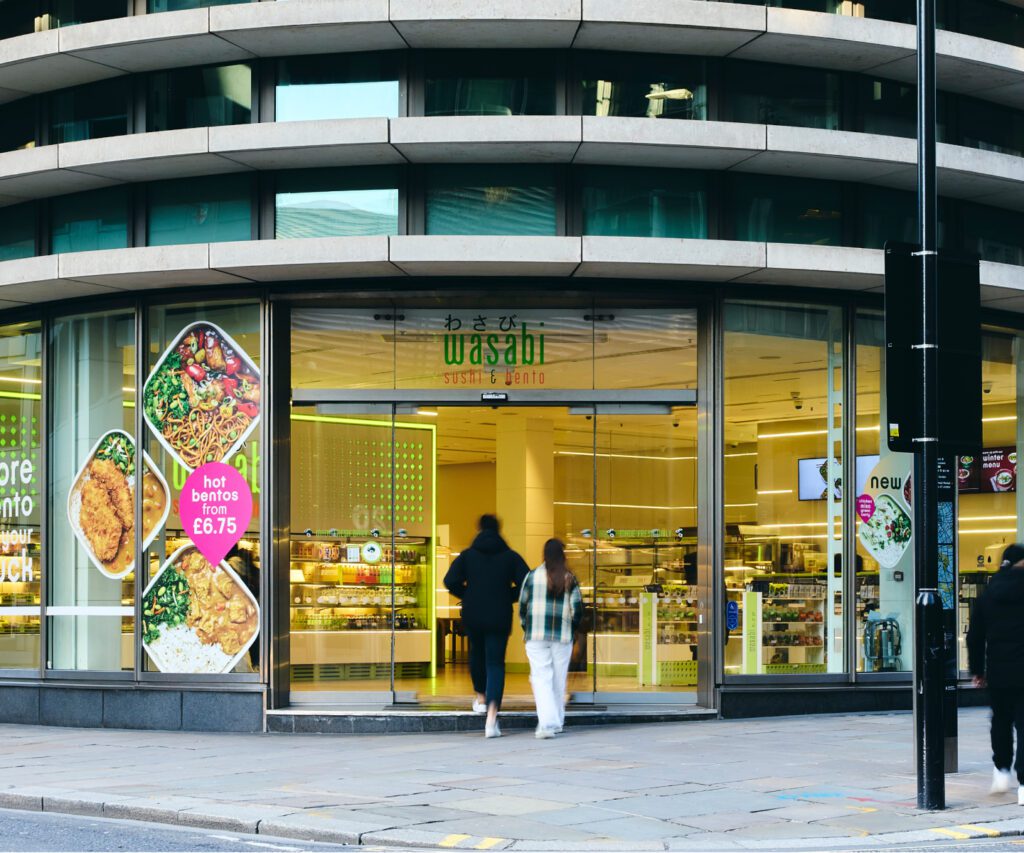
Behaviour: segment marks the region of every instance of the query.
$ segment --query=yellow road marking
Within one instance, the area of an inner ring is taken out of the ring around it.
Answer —
[[[974,825],[966,824],[964,825],[959,825],[958,828],[973,831],[980,832],[990,837],[1000,837],[1000,832],[992,829]]]
[[[454,847],[463,841],[470,838],[472,836],[460,834],[452,834],[445,837],[439,844],[440,847],[450,848]]]
[[[877,808],[872,807],[852,806],[847,806],[849,809],[858,811],[864,813],[869,813],[876,812]]]
[[[971,837],[968,833],[963,833],[952,829],[942,828],[934,828],[929,831],[931,831],[951,837],[958,840],[965,840]]]
[[[475,845],[475,849],[482,850],[486,850],[491,848],[505,840],[501,838],[485,837],[479,844]]]

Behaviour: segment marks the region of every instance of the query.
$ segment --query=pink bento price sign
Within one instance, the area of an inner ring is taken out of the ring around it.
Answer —
[[[222,462],[211,462],[200,466],[188,476],[182,489],[179,502],[179,514],[186,533],[202,554],[213,566],[218,564],[243,535],[252,517],[252,494],[246,480],[234,467]]]

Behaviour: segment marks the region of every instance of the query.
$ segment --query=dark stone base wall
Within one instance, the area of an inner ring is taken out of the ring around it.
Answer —
[[[96,728],[241,732],[260,732],[264,731],[263,693],[247,692],[105,688],[82,688],[58,686],[0,686],[0,723],[15,723]]]
[[[789,687],[732,689],[724,688],[720,693],[719,711],[722,718],[738,719],[742,718],[812,714],[892,711],[912,710],[912,689],[909,685],[888,687],[834,687],[802,688]],[[961,688],[958,692],[958,703],[960,707],[984,706],[988,704],[986,691]]]

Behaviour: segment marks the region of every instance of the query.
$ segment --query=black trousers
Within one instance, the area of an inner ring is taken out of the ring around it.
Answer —
[[[508,634],[484,632],[469,632],[469,651],[470,673],[474,689],[477,693],[484,694],[488,705],[494,702],[500,710],[503,695],[505,676],[505,657],[508,638]]]
[[[1007,770],[1013,766],[1014,750],[1014,728],[1016,732],[1016,760],[1015,769],[1019,784],[1024,786],[1024,690],[1016,688],[990,688],[989,693],[992,712],[991,729],[991,739],[993,755],[993,762],[996,768]]]

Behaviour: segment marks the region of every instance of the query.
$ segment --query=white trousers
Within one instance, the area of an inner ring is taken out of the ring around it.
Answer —
[[[567,673],[572,651],[572,643],[562,643],[547,641],[527,641],[525,645],[530,665],[530,680],[536,704],[539,727],[550,729],[562,727],[564,723]]]

